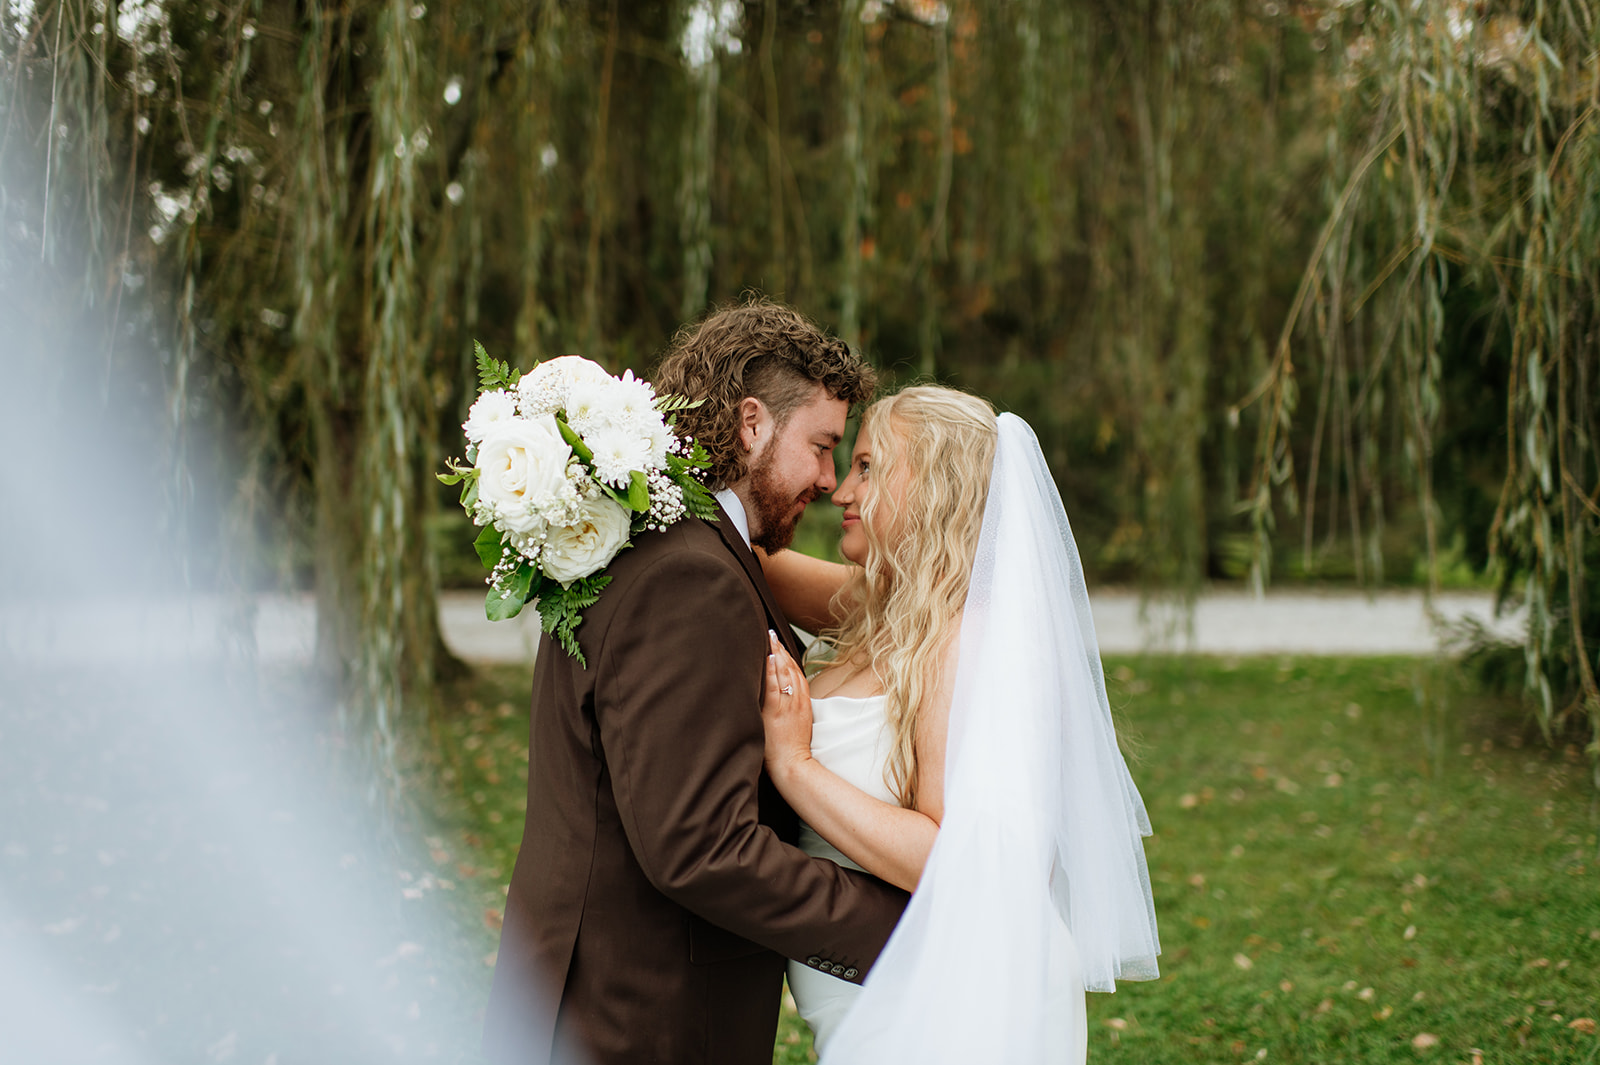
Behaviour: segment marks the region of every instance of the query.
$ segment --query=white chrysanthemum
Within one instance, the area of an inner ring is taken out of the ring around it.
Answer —
[[[470,409],[468,418],[462,427],[467,439],[475,444],[480,443],[493,426],[515,418],[517,411],[517,397],[501,388],[481,394]]]
[[[565,409],[568,425],[588,442],[588,437],[608,427],[625,424],[619,418],[621,407],[614,380],[608,378],[602,381],[584,381],[573,383],[567,394]]]
[[[670,428],[657,418],[656,424],[650,427],[648,432],[649,448],[649,461],[652,468],[658,470],[666,468],[666,458],[677,438]]]
[[[653,387],[646,381],[635,378],[629,369],[611,386],[613,395],[610,401],[616,411],[616,417],[619,422],[642,427],[661,420],[659,413],[654,409],[655,395]]]
[[[646,469],[649,463],[651,442],[648,437],[618,426],[603,426],[584,438],[594,455],[594,475],[600,481],[617,488],[626,487],[632,471]]]

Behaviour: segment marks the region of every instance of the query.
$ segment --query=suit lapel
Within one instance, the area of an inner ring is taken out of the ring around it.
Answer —
[[[737,557],[762,600],[775,630],[791,655],[797,662],[802,660],[803,651],[766,581],[759,561],[740,535],[736,526],[718,503],[720,519],[716,524],[717,531],[730,551]]]

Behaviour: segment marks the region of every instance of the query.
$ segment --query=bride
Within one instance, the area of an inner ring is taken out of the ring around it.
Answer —
[[[878,402],[864,415],[849,474],[832,498],[843,510],[842,552],[855,566],[838,566],[785,551],[766,560],[767,576],[789,619],[823,633],[807,660],[822,666],[810,680],[774,638],[763,707],[768,773],[803,820],[802,847],[914,891],[904,917],[862,987],[840,980],[819,958],[790,962],[789,984],[825,1062],[1083,1062],[1086,1052],[1084,989],[1113,991],[1115,979],[1154,979],[1159,948],[1141,837],[1150,833],[1146,813],[1116,744],[1079,556],[1055,486],[1030,427],[970,394],[918,385]]]

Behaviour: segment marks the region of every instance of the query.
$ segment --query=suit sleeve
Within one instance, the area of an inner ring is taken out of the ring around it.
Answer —
[[[784,842],[759,821],[758,784],[762,771],[763,739],[759,708],[767,649],[765,612],[756,605],[742,575],[713,557],[684,552],[662,560],[635,579],[606,634],[595,687],[596,716],[624,832],[645,875],[660,892],[710,922],[792,958],[831,965],[833,973],[858,981],[876,958],[904,907],[905,893],[871,877],[810,856]]]

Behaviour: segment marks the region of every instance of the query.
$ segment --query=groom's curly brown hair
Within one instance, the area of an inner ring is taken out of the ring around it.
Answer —
[[[854,406],[870,398],[876,386],[876,372],[847,343],[826,333],[797,310],[762,297],[751,297],[739,304],[715,309],[698,322],[683,327],[673,339],[652,379],[657,394],[673,394],[704,401],[700,407],[679,412],[675,428],[682,435],[694,437],[712,459],[707,480],[724,485],[740,480],[747,472],[746,454],[739,441],[739,405],[745,397],[756,397],[766,405],[779,432],[821,383],[830,396]]]

